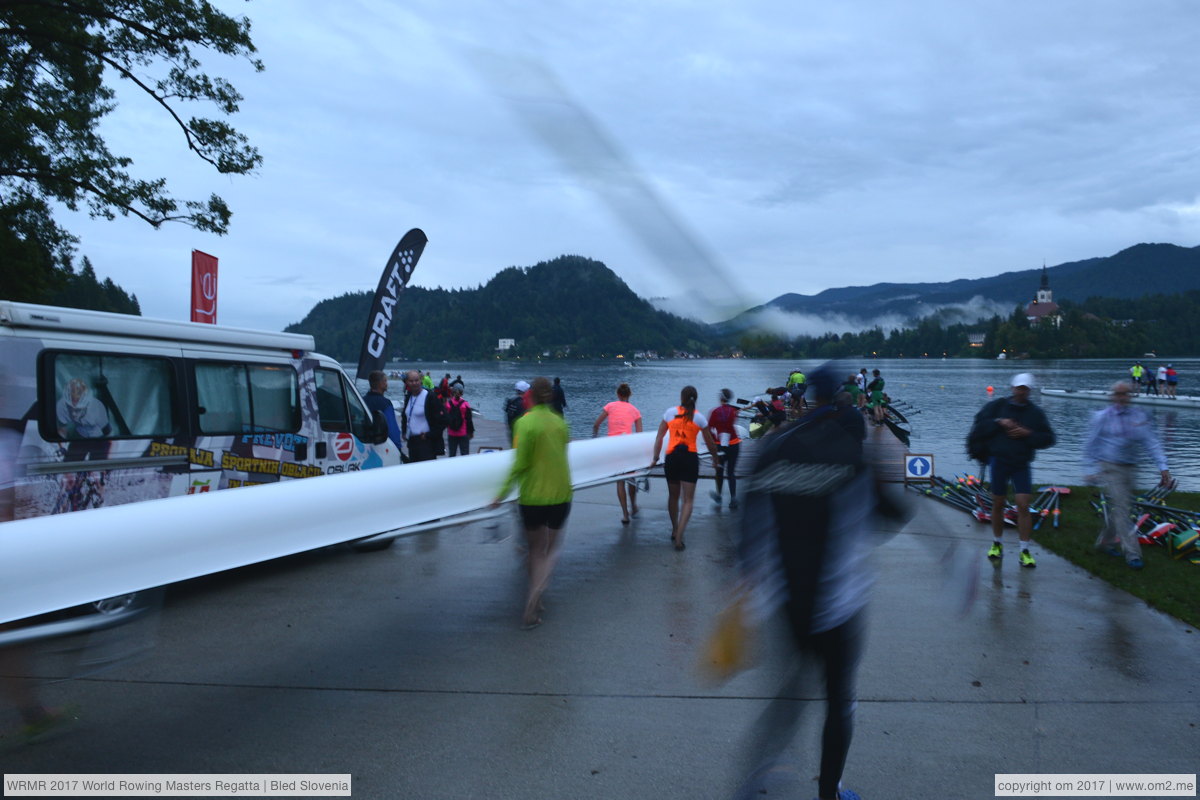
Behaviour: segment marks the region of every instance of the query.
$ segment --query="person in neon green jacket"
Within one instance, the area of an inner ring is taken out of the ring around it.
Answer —
[[[497,508],[508,495],[514,483],[519,485],[518,503],[528,548],[527,563],[529,586],[521,627],[527,630],[541,625],[542,598],[561,549],[561,533],[570,509],[573,492],[567,456],[568,428],[564,420],[552,410],[553,388],[549,378],[537,377],[529,391],[534,404],[514,425],[513,438],[516,451],[512,466],[492,505]]]

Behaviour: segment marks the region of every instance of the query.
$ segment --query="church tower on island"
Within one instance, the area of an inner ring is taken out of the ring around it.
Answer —
[[[1053,300],[1052,292],[1050,288],[1047,269],[1044,263],[1040,286],[1036,294],[1036,299],[1027,305],[1025,312],[1030,325],[1037,325],[1044,319],[1057,328],[1061,326],[1063,317],[1061,309]]]

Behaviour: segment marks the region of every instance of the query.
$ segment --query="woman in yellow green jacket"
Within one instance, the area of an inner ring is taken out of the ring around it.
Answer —
[[[515,457],[510,471],[491,506],[498,507],[516,482],[519,486],[518,502],[528,549],[527,563],[529,586],[521,627],[527,630],[541,625],[542,597],[556,562],[561,545],[561,532],[569,513],[573,491],[567,457],[568,429],[564,419],[552,410],[553,388],[549,378],[535,378],[530,391],[533,407],[515,422],[514,429]]]

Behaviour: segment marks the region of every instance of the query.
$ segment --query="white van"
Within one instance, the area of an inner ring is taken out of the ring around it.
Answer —
[[[156,320],[118,314],[0,301],[0,519],[22,519],[191,493],[249,487],[259,484],[399,464],[401,459],[381,415],[372,415],[337,361],[314,352],[311,335],[264,332],[197,323]]]

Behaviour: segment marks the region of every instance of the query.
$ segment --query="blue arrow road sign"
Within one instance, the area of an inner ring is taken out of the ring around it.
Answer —
[[[906,456],[906,474],[911,477],[922,478],[929,476],[932,470],[932,458],[924,456],[910,456]]]

